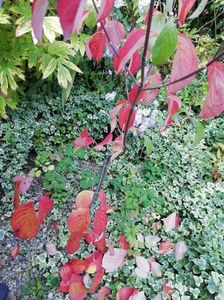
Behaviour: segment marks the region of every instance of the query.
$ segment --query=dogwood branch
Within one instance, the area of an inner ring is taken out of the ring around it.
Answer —
[[[205,69],[207,68],[216,61],[220,59],[224,54],[224,52],[221,52],[216,56],[209,62],[204,66],[191,73],[188,74],[176,80],[166,83],[160,85],[147,88],[142,88],[141,91],[153,90],[162,88],[168,86],[172,85],[185,80],[201,72]]]
[[[116,47],[111,40],[109,35],[107,31],[103,22],[100,22],[101,25],[103,30],[110,45],[115,55],[118,56],[118,52]],[[128,73],[131,77],[135,84],[137,84],[137,80],[136,79],[130,71],[126,63],[125,65],[125,71],[128,72]],[[95,0],[92,0],[92,1],[94,8],[98,14],[98,8],[97,8]]]

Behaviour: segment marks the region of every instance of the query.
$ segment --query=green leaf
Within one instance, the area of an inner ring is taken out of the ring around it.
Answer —
[[[62,103],[68,102],[67,101],[68,99],[71,92],[71,91],[75,77],[76,73],[75,71],[71,71],[72,75],[71,73],[72,78],[72,82],[69,82],[67,88],[63,88],[62,91]]]
[[[85,21],[86,26],[90,28],[94,28],[96,24],[97,16],[95,12],[96,11],[92,12],[87,16],[87,17]]]
[[[166,63],[169,58],[173,55],[176,49],[178,38],[176,27],[174,23],[170,21],[171,22],[167,23],[159,35],[152,49],[152,60],[153,64],[160,65]]]
[[[153,151],[153,144],[150,138],[146,136],[144,136],[144,142],[146,149],[147,156],[150,156]]]
[[[202,0],[198,6],[197,8],[192,14],[189,18],[189,19],[193,19],[198,17],[204,10],[208,2],[208,0]]]
[[[205,135],[205,128],[202,123],[198,121],[196,125],[196,131],[193,145],[195,146],[199,144],[202,139],[204,139]]]
[[[54,72],[56,68],[58,63],[57,64],[57,59],[53,58],[52,58],[49,63],[47,67],[43,72],[43,74],[42,79],[46,79],[48,77]]]
[[[60,61],[61,63],[74,71],[75,71],[82,74],[82,71],[73,63],[65,59],[61,59]]]
[[[63,87],[63,88],[67,88],[69,82],[72,82],[72,77],[70,73],[67,69],[67,68],[62,65],[59,65],[58,69],[58,73],[57,77],[59,85]]]

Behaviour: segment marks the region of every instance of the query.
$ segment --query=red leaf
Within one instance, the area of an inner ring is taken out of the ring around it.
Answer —
[[[83,23],[89,14],[91,12],[89,10],[85,10],[83,13],[82,17],[81,17],[78,25],[76,31],[79,35],[80,33],[80,31],[83,25]]]
[[[126,63],[130,60],[137,50],[139,50],[143,47],[145,38],[145,33],[146,33],[145,29],[138,28],[140,29],[133,29],[129,34],[127,37],[125,44],[118,50],[118,57],[114,55],[114,67],[115,71],[119,74],[122,72],[124,67]]]
[[[197,0],[182,0],[184,1],[179,1],[178,16],[178,20],[180,25],[182,25],[184,23],[187,16],[194,5],[196,1]]]
[[[114,21],[107,21],[105,27],[106,31],[107,31],[110,38],[110,40],[116,49],[118,49],[120,46],[121,42],[125,37],[125,29],[123,25],[123,24],[118,21],[112,20]],[[113,49],[111,49],[111,46],[107,38],[107,45],[112,53],[113,51]]]
[[[22,205],[17,208],[14,212],[11,218],[11,223],[12,229],[15,235],[20,238],[23,239],[30,239],[34,237],[38,234],[39,228],[39,226],[37,216],[32,202],[28,202],[28,203]]]
[[[92,284],[90,289],[90,293],[93,294],[94,294],[96,290],[100,284],[103,278],[104,272],[104,270],[102,266],[100,264],[97,268],[97,271],[95,277],[93,279]]]
[[[158,71],[153,74],[149,76],[148,82],[144,85],[144,88],[147,88],[160,85],[161,83],[162,82],[160,73]],[[142,94],[142,99],[144,103],[144,104],[148,104],[152,102],[156,97],[159,91],[160,90],[156,89],[154,90],[144,91],[143,96]]]
[[[130,248],[130,245],[127,241],[125,236],[124,235],[120,235],[118,241],[119,244],[122,249],[127,250]]]
[[[70,284],[69,291],[69,296],[71,300],[84,300],[87,295],[87,290],[83,283],[77,282],[73,282]]]
[[[89,210],[84,208],[78,208],[78,209],[74,211],[68,216],[67,220],[67,224],[70,231],[71,232],[75,232],[81,234],[81,235],[88,230],[90,223],[90,217]]]
[[[19,255],[20,249],[20,244],[19,246],[18,244],[14,246],[11,250],[11,255],[14,259]]]
[[[20,186],[19,191],[21,193],[25,193],[29,189],[31,184],[33,180],[33,176],[29,175],[25,175],[27,176],[17,176],[13,178],[13,181],[17,183],[19,183],[19,188]]]
[[[129,287],[125,287],[123,288],[122,288],[118,291],[116,299],[119,300],[130,300],[128,299],[139,291],[135,288]]]
[[[83,1],[77,0],[58,0],[57,8],[57,12],[60,19],[61,26],[63,31],[65,40],[66,40],[70,37],[73,32],[78,32],[80,28],[80,21],[82,18],[84,12],[86,0],[81,0]]]
[[[167,99],[168,103],[168,116],[165,122],[165,124],[161,129],[162,131],[166,129],[173,121],[173,117],[178,110],[179,110],[181,106],[181,102],[179,98],[177,96],[173,95],[168,95]]]
[[[162,219],[164,224],[164,228],[165,232],[169,232],[177,227],[181,226],[180,225],[180,219],[177,213],[178,212],[174,212],[172,213],[166,217],[167,218]]]
[[[101,3],[100,8],[98,14],[97,22],[101,22],[108,17],[113,7],[114,1],[115,0],[101,0]]]
[[[114,271],[122,265],[124,261],[124,259],[127,253],[127,250],[116,248],[114,248],[112,252],[114,253],[111,253],[110,249],[105,253],[103,257],[102,264],[103,268],[107,271],[105,272],[112,272]]]
[[[103,253],[105,251],[106,247],[106,240],[107,239],[103,238],[99,240],[94,242],[94,244],[97,250],[98,250]]]
[[[93,231],[100,237],[101,235],[104,231],[107,225],[108,220],[107,215],[105,211],[99,208],[100,209],[97,209],[95,214],[94,221]]]
[[[83,236],[84,235],[82,235],[77,232],[72,232],[67,242],[66,249],[66,250],[68,254],[72,254],[78,251],[78,250],[80,246],[80,242]]]
[[[77,274],[78,275],[84,272],[87,267],[87,262],[84,260],[76,259],[72,259],[74,260],[69,261],[69,265],[71,268],[73,273]]]
[[[80,135],[80,137],[76,138],[73,142],[73,144],[76,150],[78,150],[82,148],[85,148],[92,144],[94,141],[95,140],[91,137],[88,137],[88,129],[84,130]]]
[[[99,143],[94,147],[95,149],[101,151],[104,147],[102,146],[109,145],[110,145],[112,141],[113,136],[112,133],[109,133],[104,139],[103,141]]]
[[[93,192],[88,190],[83,190],[85,191],[82,191],[77,195],[75,200],[76,204],[76,206],[78,209],[81,208],[88,209],[90,206],[91,205],[94,193]]]
[[[132,106],[128,105],[126,106],[120,111],[118,120],[119,126],[123,132],[125,130],[128,119],[128,117],[131,111],[131,107]],[[136,114],[134,110],[131,114],[130,123],[129,121],[128,129],[133,126],[135,120],[135,116]]]
[[[103,53],[105,49],[106,45],[106,37],[104,33],[105,32],[99,31],[92,35],[86,44],[86,53],[89,59],[93,59],[97,61],[99,61],[102,59]]]
[[[62,280],[63,281],[65,282],[70,281],[72,274],[72,270],[71,266],[67,263],[65,265],[61,267],[60,272],[60,276]]]
[[[69,288],[70,284],[69,281],[61,281],[59,287],[58,288],[60,292],[67,293],[69,292]]]
[[[126,99],[123,99],[119,101],[116,105],[111,111],[110,113],[111,125],[111,132],[113,132],[116,127],[117,123],[117,116],[123,106],[126,102]]]
[[[109,205],[107,203],[106,199],[106,195],[104,191],[102,190],[101,190],[98,195],[99,195],[100,203],[100,209],[103,210],[107,213],[113,210],[113,208]]]
[[[105,286],[101,288],[98,292],[97,296],[97,300],[105,300],[107,295],[108,297],[110,294],[110,288]]]
[[[179,33],[177,49],[177,51],[174,57],[171,74],[170,80],[171,82],[179,79],[185,76],[186,75],[191,73],[198,69],[198,60],[195,48],[191,40],[183,34]],[[185,87],[194,79],[195,75],[188,78],[175,84],[170,85],[168,92],[168,94],[173,94]]]
[[[209,66],[208,69],[208,87],[209,85],[208,93],[206,99],[199,116],[202,118],[211,118],[215,117],[224,112],[224,63],[220,62],[215,62]]]
[[[86,129],[84,130],[80,133],[80,137],[83,138],[87,138],[89,134],[89,131],[90,130]]]
[[[130,62],[129,69],[130,73],[133,75],[137,72],[141,64],[141,58],[139,54],[139,51],[136,51],[132,57]],[[127,77],[131,75],[127,72],[126,75]]]
[[[161,242],[159,245],[159,246],[158,252],[161,254],[168,254],[173,252],[173,245],[172,243],[168,241],[163,241],[165,242]]]
[[[52,202],[54,201],[47,196],[41,196],[39,199],[39,204],[38,217],[38,221],[39,225],[42,224],[45,219],[52,208],[54,203]]]
[[[131,105],[133,105],[138,92],[138,88],[139,88],[136,84],[131,90],[128,96],[128,99]],[[144,94],[144,91],[140,93],[135,103],[136,104],[137,104],[141,101]]]
[[[48,0],[34,0],[32,6],[32,26],[34,34],[37,40],[38,40],[41,44],[42,40],[43,24],[45,15],[47,10],[48,4]]]

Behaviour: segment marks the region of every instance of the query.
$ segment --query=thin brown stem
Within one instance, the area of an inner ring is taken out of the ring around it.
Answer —
[[[151,0],[148,14],[149,14],[146,32],[146,34],[144,46],[142,59],[141,64],[141,83],[138,89],[138,91],[135,97],[128,116],[126,124],[124,133],[123,146],[123,150],[122,154],[124,154],[126,150],[126,146],[128,131],[129,126],[132,114],[133,114],[138,98],[142,90],[143,84],[144,86],[145,68],[145,63],[148,46],[149,37],[151,28],[152,18],[154,6],[154,0]],[[151,66],[150,69],[151,71]]]
[[[100,22],[101,25],[103,30],[110,45],[113,52],[116,56],[118,56],[118,52],[116,47],[111,40],[109,35],[105,27],[104,22]],[[126,63],[124,67],[125,69],[125,70],[131,77],[134,83],[137,84],[137,82],[135,78],[131,72],[130,71]],[[92,1],[94,8],[98,14],[98,10],[96,5],[95,0],[92,0]]]
[[[148,47],[150,33],[152,20],[154,5],[154,0],[151,0],[149,10],[149,14],[147,26],[144,47],[142,58],[141,65],[141,81],[140,88],[142,88],[144,84],[145,68],[145,64],[146,58]]]

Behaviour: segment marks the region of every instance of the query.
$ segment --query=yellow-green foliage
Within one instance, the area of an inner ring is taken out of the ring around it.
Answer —
[[[7,105],[14,110],[18,103],[19,97],[23,92],[24,81],[26,78],[27,70],[31,70],[37,79],[51,79],[55,77],[61,87],[65,89],[70,86],[73,80],[75,71],[81,73],[81,71],[74,63],[74,58],[78,51],[83,57],[85,50],[85,43],[89,36],[83,34],[73,36],[71,43],[66,43],[62,41],[62,32],[58,17],[52,16],[55,8],[50,6],[50,16],[45,17],[43,28],[43,43],[39,46],[32,33],[31,24],[31,8],[29,0],[20,0],[12,1],[6,0],[3,6],[0,10],[0,34],[1,38],[0,47],[0,117],[7,118],[6,109]]]

